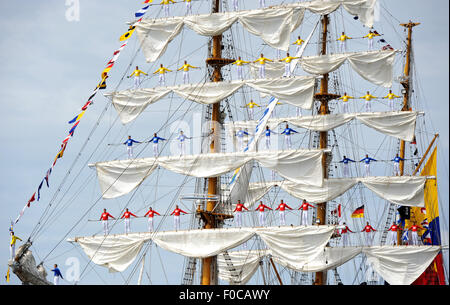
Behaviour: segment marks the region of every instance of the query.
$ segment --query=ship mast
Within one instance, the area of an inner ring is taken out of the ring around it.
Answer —
[[[410,79],[409,75],[410,75],[411,60],[412,40],[412,29],[421,23],[414,23],[410,21],[406,24],[401,24],[399,25],[408,28],[407,47],[406,60],[404,70],[404,77],[401,82],[400,82],[404,89],[403,91],[403,106],[401,111],[411,111],[410,100],[410,96],[411,88]],[[403,159],[405,158],[405,141],[401,139],[400,146],[400,152],[399,156]],[[399,168],[400,172],[400,176],[404,176],[404,161],[400,161]],[[402,230],[400,230],[397,235],[397,244],[400,245],[401,241]]]
[[[226,65],[234,62],[234,60],[222,58],[222,35],[212,36],[212,57],[207,59],[205,62],[213,68],[213,73],[211,77],[213,82],[221,82],[222,80],[221,68]],[[203,220],[204,224],[204,229],[211,229],[216,228],[217,222],[233,216],[213,212],[218,202],[214,200],[208,200],[206,204],[206,210],[197,210]],[[216,153],[220,151],[220,146],[217,142],[220,137],[220,126],[221,122],[220,113],[220,101],[212,105],[212,111],[211,122],[212,124],[210,150],[211,153]],[[211,285],[217,283],[217,264],[216,257],[208,257],[201,260],[202,262],[201,285]],[[208,180],[208,197],[218,197],[218,181],[217,177],[210,177]],[[221,0],[212,0],[212,13],[218,13],[220,9]]]
[[[320,84],[320,92],[315,94],[315,99],[320,101],[319,115],[327,115],[330,113],[328,103],[331,100],[339,97],[339,95],[333,94],[328,93],[328,81],[329,77],[328,73],[323,75]],[[321,46],[321,55],[327,55],[327,39],[329,19],[328,15],[323,15],[321,23],[322,23]],[[327,202],[317,203],[317,219],[320,225],[326,224],[326,214]],[[316,272],[314,285],[324,285],[326,282],[326,271],[321,272]],[[328,131],[320,132],[320,139],[319,148],[324,149],[328,148]],[[322,160],[323,176],[325,179],[328,178],[328,165],[327,154],[325,153]]]

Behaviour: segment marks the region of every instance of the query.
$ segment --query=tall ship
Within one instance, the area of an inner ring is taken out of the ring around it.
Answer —
[[[7,279],[15,275],[23,284],[40,285],[65,284],[277,285],[448,285],[448,267],[443,255],[448,255],[448,239],[442,239],[441,228],[448,228],[448,219],[439,217],[439,204],[448,204],[448,196],[442,199],[438,191],[437,162],[439,136],[425,119],[426,115],[416,88],[420,86],[414,64],[414,31],[423,24],[410,20],[399,22],[375,0],[249,1],[147,1],[134,12],[119,39],[118,46],[99,73],[99,80],[70,123],[69,132],[31,197],[11,223],[11,250]],[[94,107],[104,108],[61,181],[51,179],[68,148],[76,130]],[[39,219],[27,233],[20,227],[30,208],[40,209]],[[63,230],[50,238],[49,229],[57,222],[64,223]],[[65,276],[59,280],[57,265]],[[385,33],[381,30],[390,26],[394,29]]]

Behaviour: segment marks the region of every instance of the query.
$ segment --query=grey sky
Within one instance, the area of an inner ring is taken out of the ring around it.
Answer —
[[[6,272],[9,239],[8,228],[10,220],[14,220],[35,190],[51,164],[70,127],[67,122],[76,115],[99,81],[101,72],[114,51],[121,45],[118,39],[127,29],[126,22],[132,20],[134,12],[141,8],[141,1],[109,0],[80,0],[80,21],[70,22],[65,18],[67,7],[62,0],[29,1],[26,5],[10,1],[0,1],[0,25],[4,32],[0,39],[0,60],[2,67],[0,74],[3,95],[2,100],[1,141],[3,145],[1,152],[2,182],[0,188],[2,211],[0,218],[2,226],[0,260],[5,263],[0,275]],[[448,1],[397,0],[393,1],[382,0],[382,18],[389,18],[393,26],[410,20],[423,23],[414,29],[414,44],[416,71],[420,79],[420,88],[415,88],[422,99],[419,104],[426,113],[425,119],[428,132],[439,132],[438,174],[441,205],[447,213],[441,220],[441,226],[448,236],[448,228],[449,136],[448,101],[449,81]],[[34,202],[14,229],[21,238],[28,237],[80,149],[108,100],[98,94],[93,105],[86,114],[69,143],[64,158],[59,160],[50,179],[50,189],[43,188],[40,202]],[[106,143],[121,143],[129,132],[138,139],[147,138],[158,130],[166,117],[165,105],[155,105],[154,111],[139,121],[126,127],[115,127],[115,134],[109,134],[100,150],[105,150],[95,154],[95,162],[106,156],[112,158],[124,158],[124,147],[106,153]],[[82,199],[74,199],[68,214],[48,226],[35,245],[37,256],[46,255],[62,236],[53,232],[66,232],[73,223],[65,224],[72,213],[79,217],[77,206],[84,211],[83,200],[95,200],[99,194],[97,182],[93,180],[84,190]],[[138,53],[135,61],[130,62],[138,46],[136,37],[133,37],[110,74],[107,91],[113,90],[123,75],[132,73],[126,69],[138,65],[146,72],[156,70],[155,64],[146,64],[142,53]],[[98,130],[74,170],[79,170],[116,117],[116,113],[109,109]],[[200,51],[188,58],[193,64],[204,66],[203,60],[206,55],[205,40],[187,32],[191,40],[180,51],[193,52],[202,47]],[[380,29],[395,48],[403,48],[399,40],[405,36],[401,27],[396,28],[397,34],[392,30],[392,26],[382,19],[382,23],[375,23],[375,29]],[[176,68],[179,41],[186,36],[177,38],[169,47],[170,51],[161,59]],[[89,219],[97,218],[101,208],[106,207],[117,210],[124,205],[118,199],[109,206],[103,201],[89,213]],[[181,278],[181,266],[167,270],[172,285],[178,283]],[[51,266],[57,259],[62,267],[66,256],[59,250],[60,257],[51,256],[45,266]],[[209,8],[208,3],[193,1],[194,11],[206,12]],[[106,280],[123,284],[123,277],[113,274],[110,279],[106,272],[100,271]],[[93,271],[85,280],[89,283],[102,283]],[[78,233],[100,229],[94,225],[87,224],[82,228],[78,228]],[[184,14],[184,4],[176,4],[174,14],[179,15]],[[83,265],[86,261],[81,252],[74,250],[69,254],[79,257]],[[246,8],[253,7],[257,6],[257,0],[245,0]],[[200,81],[205,69],[191,77],[195,81]],[[131,80],[125,79],[120,89],[131,86]],[[281,1],[267,0],[268,6]],[[362,33],[366,30],[359,26],[355,31]],[[156,82],[153,77],[147,84],[152,86]],[[17,278],[12,275],[12,283],[18,284]],[[391,18],[384,8],[388,9],[395,18]],[[309,49],[312,54],[316,51],[315,46]],[[346,31],[352,32],[353,28],[349,25]],[[166,258],[172,259],[175,255],[168,254]],[[195,111],[201,111],[201,107],[195,106]],[[178,74],[178,84],[182,80]],[[170,218],[168,226],[173,226]],[[150,9],[160,10],[159,6]],[[309,33],[305,30],[302,35]]]

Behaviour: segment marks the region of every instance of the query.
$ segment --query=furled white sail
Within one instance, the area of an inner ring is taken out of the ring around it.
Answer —
[[[214,256],[239,245],[256,235],[260,236],[266,243],[269,249],[284,259],[298,259],[307,261],[313,259],[322,251],[335,228],[334,226],[323,226],[303,227],[293,226],[294,227],[237,228],[159,232],[153,233],[137,233],[103,236],[81,237],[71,239],[67,241],[78,243],[89,258],[96,264],[109,268],[110,272],[123,271],[135,260],[144,243],[151,240],[160,247],[169,251],[186,256],[200,258]]]
[[[98,265],[109,268],[109,272],[121,272],[127,269],[133,262],[141,250],[144,243],[150,240],[151,233],[132,233],[130,234],[126,234],[103,236],[82,237],[68,240],[70,242],[78,243],[82,249],[92,262]]]
[[[361,254],[366,256],[369,264],[373,269],[379,275],[391,285],[410,285],[421,275],[434,259],[441,249],[441,246],[373,246],[371,247],[325,247],[320,254],[310,261],[306,263],[302,262],[301,258],[297,260],[287,261],[273,254],[271,249],[246,251],[228,252],[229,257],[232,259],[233,265],[236,270],[234,274],[240,274],[244,284],[249,281],[255,272],[259,262],[266,256],[271,256],[274,262],[293,270],[301,272],[318,272],[335,268],[349,261],[358,255]],[[224,280],[230,281],[234,278],[231,272],[227,270],[224,257],[220,254],[219,259],[219,277]]]
[[[363,252],[367,257],[368,262],[379,275],[391,285],[409,285],[415,281],[426,269],[431,263],[442,248],[439,246],[379,246],[377,247],[364,247]]]
[[[380,50],[382,51],[361,52],[338,54],[331,54],[316,56],[302,57],[299,63],[303,70],[308,73],[318,75],[322,75],[334,71],[347,61],[351,66],[361,77],[374,84],[388,88],[392,86],[393,74],[393,65],[395,56],[398,51],[394,50]]]
[[[320,255],[329,241],[335,229],[335,226],[325,225],[323,226],[276,227],[268,228],[257,228],[256,231],[259,236],[269,248],[274,257],[277,257],[291,265],[296,265],[301,266],[314,259]]]
[[[183,156],[120,160],[96,163],[90,166],[95,166],[103,199],[115,198],[128,193],[135,188],[159,166],[176,173],[197,177],[216,177],[236,169],[253,160],[259,162],[262,166],[273,170],[279,173],[283,177],[292,181],[312,185],[321,186],[323,182],[323,176],[321,164],[323,150],[287,150],[285,151],[257,152],[217,153]]]
[[[270,94],[277,98],[281,99],[287,103],[303,108],[308,109],[312,108],[315,78],[310,76],[306,77],[302,76],[300,77],[269,79],[241,80],[229,82],[207,82],[199,84],[188,84],[170,87],[161,87],[150,89],[127,90],[108,93],[104,95],[110,97],[115,108],[118,113],[122,123],[126,124],[132,121],[136,118],[149,106],[172,92],[183,98],[188,99],[194,102],[204,104],[213,104],[218,102],[233,94],[245,85],[253,88],[261,93]]]
[[[247,228],[242,228],[213,229],[203,230],[175,231],[160,232],[156,233],[152,236],[152,240],[159,246],[165,250],[180,254],[184,256],[200,258],[215,256],[229,249],[234,248],[251,238],[255,234],[255,230],[252,228]]]
[[[199,35],[208,36],[214,36],[219,35],[230,28],[234,23],[238,22],[250,33],[261,38],[265,43],[274,48],[287,51],[290,43],[290,35],[302,23],[305,10],[320,14],[330,14],[341,6],[351,14],[358,16],[360,21],[370,28],[373,24],[373,15],[375,0],[359,0],[325,1],[316,0],[309,2],[302,2],[270,7],[270,8],[255,10],[226,12],[189,16],[158,19],[145,19],[136,24],[136,31],[145,57],[148,62],[156,61],[165,51],[168,45],[181,31],[185,25]]]
[[[411,141],[414,139],[417,116],[421,113],[416,111],[404,111],[400,112],[388,112],[354,113],[330,114],[325,116],[321,115],[292,117],[268,119],[267,125],[271,129],[275,129],[278,125],[286,123],[310,130],[319,131],[328,131],[341,126],[355,119],[359,121],[368,127],[372,128],[384,134],[406,141]],[[228,135],[234,135],[240,128],[251,130],[256,126],[256,121],[237,121],[224,124]]]
[[[319,272],[335,268],[343,264],[352,259],[363,251],[361,247],[325,247],[318,256],[311,260],[305,263],[294,260],[295,261],[288,261],[274,255],[272,256],[274,261],[279,264],[286,267],[299,272]]]
[[[388,201],[396,204],[405,206],[424,207],[424,188],[427,177],[423,176],[395,176],[393,177],[377,177],[355,178],[343,178],[325,179],[322,187],[307,185],[286,180],[282,181],[259,182],[250,184],[247,196],[245,200],[245,206],[250,207],[261,198],[275,186],[278,186],[292,196],[301,200],[305,199],[310,202],[326,202],[334,199],[340,196],[357,184],[361,183],[380,197]]]

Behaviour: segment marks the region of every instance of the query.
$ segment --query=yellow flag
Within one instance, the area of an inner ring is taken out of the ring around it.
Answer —
[[[9,284],[10,280],[10,267],[8,267],[6,278],[6,282],[8,282]]]
[[[123,41],[128,39],[133,33],[135,29],[135,26],[131,26],[128,31],[119,38],[120,41]]]

